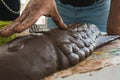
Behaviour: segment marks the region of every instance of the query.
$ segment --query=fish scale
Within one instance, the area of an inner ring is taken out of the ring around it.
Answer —
[[[61,50],[64,54],[68,58],[69,62],[71,65],[72,66],[76,64],[85,59],[89,56],[90,56],[96,46],[95,45],[97,37],[100,35],[100,31],[98,29],[95,25],[83,24],[73,24],[69,26],[68,30],[68,34],[71,39],[68,38],[67,43],[66,41],[62,41],[62,43],[58,36],[55,37],[54,34],[58,34],[54,32],[56,32],[56,29],[51,31],[49,34],[52,34],[48,36],[54,38],[55,42],[55,44],[59,44],[57,45],[59,46]],[[64,33],[65,30],[62,31],[64,32],[61,31],[58,33],[60,34]],[[63,37],[64,39],[64,35],[62,35]],[[81,50],[81,52],[78,51]],[[84,56],[84,59],[83,58]]]

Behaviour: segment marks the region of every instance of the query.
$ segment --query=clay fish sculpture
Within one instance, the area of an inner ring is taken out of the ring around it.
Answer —
[[[81,61],[85,59],[92,54],[92,53],[96,47],[102,44],[104,44],[104,41],[98,40],[96,40],[100,38],[98,37],[101,36],[101,33],[95,25],[89,24],[77,24],[73,25],[70,25],[69,29],[68,30],[64,30],[56,28],[49,31],[39,33],[39,35],[35,34],[36,35],[28,35],[20,37],[19,37],[0,47],[0,80],[39,80],[47,76],[56,72],[57,71],[62,70],[75,65]],[[114,37],[110,37],[106,42],[107,42],[116,38],[118,38],[113,36]],[[97,42],[98,41],[99,45],[96,46]]]

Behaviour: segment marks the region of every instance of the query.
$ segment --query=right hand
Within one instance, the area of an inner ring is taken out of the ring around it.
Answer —
[[[10,24],[6,26],[2,29],[0,31],[0,36],[2,36],[6,37],[11,35],[15,33],[19,33],[27,29],[33,25],[38,19],[39,17],[43,15],[46,16],[51,17],[54,22],[55,22],[57,26],[63,29],[67,29],[67,27],[64,23],[62,19],[57,10],[55,0],[30,0],[28,4],[23,12],[20,17],[19,17],[14,21]]]

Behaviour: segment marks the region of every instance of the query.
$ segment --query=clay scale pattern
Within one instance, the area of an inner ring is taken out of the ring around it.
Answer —
[[[98,38],[101,34],[97,27],[95,25],[89,24],[71,24],[73,25],[69,25],[69,29],[67,30],[58,29],[58,28],[50,30],[50,31],[41,32],[38,34],[33,34],[20,37],[19,37],[0,47],[0,79],[5,80],[39,80],[43,78],[56,72],[57,71],[62,70],[75,65],[90,56],[96,47],[96,42]],[[116,38],[117,37],[112,37],[112,40]],[[102,41],[102,45],[103,43],[105,41]],[[101,45],[100,42],[98,46]],[[106,41],[107,42],[110,40]]]

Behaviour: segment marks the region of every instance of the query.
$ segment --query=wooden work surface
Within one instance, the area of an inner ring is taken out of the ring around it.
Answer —
[[[95,51],[90,57],[85,60],[86,61],[81,62],[75,66],[67,69],[65,70],[63,70],[53,74],[54,75],[49,75],[51,76],[47,77],[44,79],[42,80],[57,80],[57,78],[61,78],[68,77],[74,74],[80,74],[92,71],[96,71],[104,68],[105,67],[110,66],[115,64],[119,65],[120,63],[120,39],[118,39],[116,40],[111,42],[107,44],[96,50]]]

